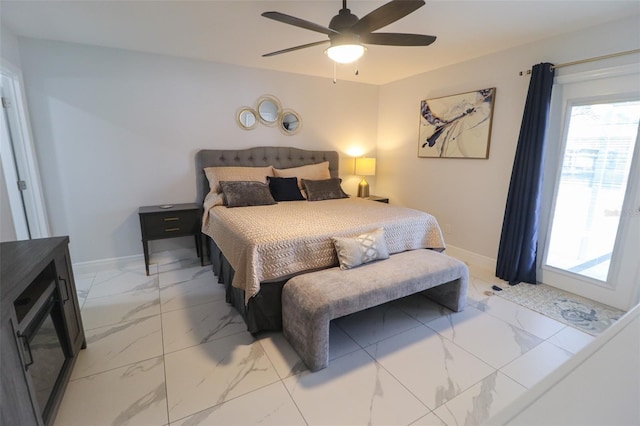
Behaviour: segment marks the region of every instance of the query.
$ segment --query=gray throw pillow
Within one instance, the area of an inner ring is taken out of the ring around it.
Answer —
[[[307,194],[308,201],[317,201],[335,199],[348,198],[348,196],[342,189],[340,185],[342,179],[336,178],[330,178],[332,179],[318,180],[313,180],[303,179],[302,182]]]
[[[332,237],[339,261],[340,269],[345,270],[374,261],[389,258],[389,253],[384,234],[384,228],[379,228],[374,231],[353,237]]]
[[[226,207],[240,207],[266,205],[271,205],[276,203],[267,185],[263,183],[254,181],[221,181],[220,185],[225,201]]]

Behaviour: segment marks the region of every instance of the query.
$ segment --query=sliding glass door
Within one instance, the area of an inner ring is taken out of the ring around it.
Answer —
[[[640,147],[638,141],[640,114],[640,91],[637,74],[630,74],[562,82],[562,78],[554,87],[554,107],[552,111],[547,168],[543,209],[546,213],[541,241],[543,245],[540,273],[541,282],[626,310],[637,302],[639,286],[640,238]]]

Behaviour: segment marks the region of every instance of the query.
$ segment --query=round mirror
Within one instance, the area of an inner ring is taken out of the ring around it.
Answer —
[[[281,109],[279,101],[275,97],[271,96],[262,96],[258,101],[257,107],[258,115],[259,120],[264,124],[269,126],[275,125],[278,121],[280,115]]]
[[[280,129],[284,134],[288,135],[292,135],[296,133],[300,130],[301,126],[301,119],[297,112],[290,110],[283,110],[282,117],[280,123]]]
[[[247,107],[242,107],[239,111],[236,118],[238,123],[240,127],[246,130],[250,130],[256,127],[257,123],[257,115],[255,111],[251,108]]]

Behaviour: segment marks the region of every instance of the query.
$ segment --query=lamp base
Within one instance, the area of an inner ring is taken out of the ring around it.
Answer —
[[[358,187],[357,197],[362,198],[366,198],[370,196],[369,189],[369,185],[367,181],[363,178]]]

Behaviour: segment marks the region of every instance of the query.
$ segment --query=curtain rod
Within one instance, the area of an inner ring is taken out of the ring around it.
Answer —
[[[640,53],[640,48],[631,50],[610,54],[591,58],[574,61],[551,66],[553,67],[550,68],[555,69],[575,65],[607,59],[622,56],[638,53]],[[519,75],[527,75],[531,74],[531,69],[519,72]]]

